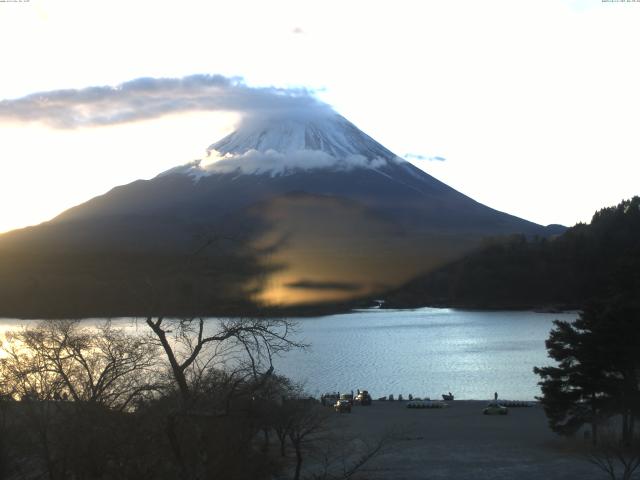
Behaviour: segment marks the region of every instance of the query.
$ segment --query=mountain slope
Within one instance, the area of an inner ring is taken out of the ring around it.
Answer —
[[[9,233],[0,237],[0,277],[3,257],[29,258],[26,252],[36,252],[45,259],[43,265],[59,264],[56,259],[77,256],[96,258],[123,255],[130,259],[145,257],[170,258],[173,265],[192,251],[218,265],[209,273],[198,272],[190,281],[193,289],[199,275],[212,275],[225,269],[223,258],[236,258],[235,262],[244,262],[251,278],[235,279],[237,300],[252,294],[254,300],[281,304],[343,300],[387,289],[424,271],[428,271],[476,247],[483,237],[507,234],[546,235],[546,229],[534,223],[491,209],[460,193],[399,158],[338,114],[327,113],[302,116],[248,120],[235,132],[210,146],[204,159],[171,169],[150,180],[126,184],[69,210],[43,225]],[[56,277],[56,269],[27,267],[37,277]],[[14,262],[4,270],[5,278],[20,277],[20,266]],[[98,282],[104,286],[118,282],[117,269],[109,268],[113,275]],[[148,277],[141,265],[136,286]],[[89,269],[99,276],[101,269],[94,261]],[[123,269],[119,277],[132,276],[131,269]],[[66,276],[73,276],[73,267],[65,267]],[[21,288],[28,290],[29,281],[23,280]],[[61,296],[75,295],[72,288]],[[160,283],[172,284],[168,277]],[[206,298],[207,291],[197,293]]]

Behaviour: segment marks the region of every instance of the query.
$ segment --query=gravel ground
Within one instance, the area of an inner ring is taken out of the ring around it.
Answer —
[[[351,442],[372,443],[384,436],[392,437],[383,451],[360,470],[359,478],[373,479],[449,479],[474,480],[491,479],[544,480],[567,479],[593,480],[606,478],[577,451],[584,444],[584,440],[569,440],[559,437],[548,429],[545,413],[540,406],[525,408],[510,408],[508,416],[482,415],[486,401],[460,401],[448,402],[448,407],[441,409],[410,409],[406,407],[407,402],[386,402],[374,401],[371,407],[354,407],[351,414],[335,414],[331,419],[331,429]]]

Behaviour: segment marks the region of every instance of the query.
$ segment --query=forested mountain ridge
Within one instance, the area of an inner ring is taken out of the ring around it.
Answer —
[[[640,292],[640,197],[636,196],[617,205],[597,211],[589,224],[579,223],[561,235],[551,239],[518,235],[487,240],[483,246],[472,253],[429,274],[417,278],[388,294],[386,303],[388,307],[448,306],[474,308],[579,308],[590,299],[623,295],[634,295]]]

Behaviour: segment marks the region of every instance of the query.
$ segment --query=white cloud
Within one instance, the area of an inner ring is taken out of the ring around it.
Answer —
[[[446,161],[446,158],[439,156],[428,156],[420,154],[408,153],[406,153],[403,157],[407,160],[411,161],[415,161],[419,162],[424,161]]]
[[[309,115],[309,111],[327,112],[330,108],[316,99],[305,89],[288,89],[269,87],[255,88],[247,87],[240,78],[227,78],[221,75],[198,74],[180,78],[139,78],[114,86],[101,86],[38,92],[21,98],[0,100],[0,121],[11,122],[41,122],[56,128],[69,128],[113,125],[157,118],[172,114],[197,111],[235,111],[247,116],[271,116],[275,114],[288,116]]]
[[[381,158],[369,159],[361,155],[349,155],[344,158],[337,158],[320,150],[300,150],[284,154],[273,150],[262,152],[252,149],[240,155],[232,154],[220,155],[215,151],[210,151],[208,156],[204,161],[199,160],[169,170],[160,175],[175,173],[187,174],[196,179],[212,174],[237,173],[254,175],[267,174],[271,176],[280,176],[289,175],[299,171],[306,171],[330,168],[339,171],[348,171],[358,168],[377,169],[387,165],[387,161]]]

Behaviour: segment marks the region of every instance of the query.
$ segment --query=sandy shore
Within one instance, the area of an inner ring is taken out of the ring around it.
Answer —
[[[550,431],[543,409],[539,406],[527,408],[510,408],[507,416],[483,415],[482,411],[488,401],[460,401],[448,402],[449,407],[442,409],[408,409],[405,402],[384,402],[374,401],[371,407],[354,407],[351,414],[335,414],[331,419],[331,429],[351,439],[359,439],[370,442],[393,431],[393,438],[385,450],[362,469],[359,478],[377,479],[460,479],[464,480],[497,479],[515,479],[519,480],[538,479],[578,479],[586,480],[603,478],[602,474],[575,450],[584,440],[566,440]]]

